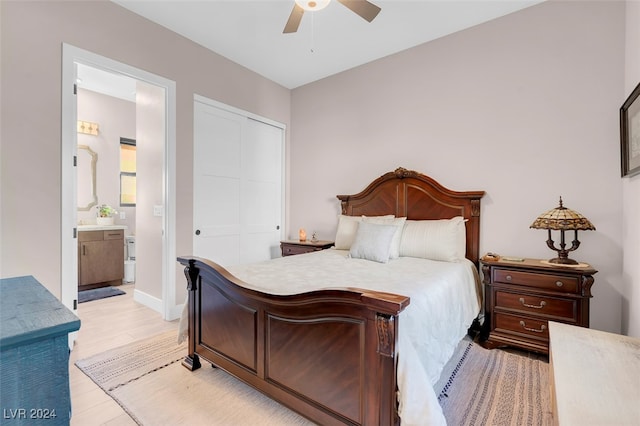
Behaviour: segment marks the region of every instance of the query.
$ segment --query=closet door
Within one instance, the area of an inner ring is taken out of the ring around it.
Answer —
[[[194,106],[194,223],[193,251],[196,256],[210,259],[224,266],[266,260],[276,256],[282,235],[283,173],[283,129],[268,123],[196,99]]]
[[[283,151],[282,147],[284,139],[282,129],[263,122],[248,118],[246,122],[245,137],[243,143],[243,168],[240,201],[241,229],[240,261],[244,263],[260,261],[281,256],[280,245],[283,234],[282,226],[283,192]]]

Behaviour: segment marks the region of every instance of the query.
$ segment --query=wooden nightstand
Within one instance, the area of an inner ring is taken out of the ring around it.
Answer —
[[[334,241],[323,241],[319,240],[314,242],[308,240],[303,242],[299,241],[282,241],[281,244],[282,257],[287,256],[300,254],[327,249],[334,245]]]
[[[590,290],[594,281],[593,276],[597,271],[588,265],[576,267],[550,264],[537,259],[526,259],[519,262],[500,260],[482,262],[483,282],[485,286],[485,317],[481,339],[481,345],[490,349],[501,346],[513,346],[528,350],[549,353],[549,339],[548,320],[585,327],[589,327],[589,301],[592,296]]]

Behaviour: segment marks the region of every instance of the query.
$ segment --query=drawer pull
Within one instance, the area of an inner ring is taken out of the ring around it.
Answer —
[[[541,301],[539,305],[533,305],[525,303],[525,299],[523,298],[519,298],[520,303],[525,307],[529,308],[538,309],[542,309],[545,305],[546,307],[546,303],[545,301]]]
[[[535,329],[526,327],[526,325],[524,321],[520,321],[520,324],[525,330],[538,333],[543,333],[546,329],[547,328],[546,325],[541,325],[541,328],[539,329]]]
[[[510,275],[508,275],[505,277],[507,281],[511,281],[512,280],[512,276]]]
[[[556,281],[556,283],[555,283],[557,287],[561,287],[563,286],[563,282],[561,281]]]

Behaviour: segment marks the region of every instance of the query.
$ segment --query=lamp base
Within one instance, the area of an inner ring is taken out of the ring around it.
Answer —
[[[559,258],[554,258],[549,260],[548,262],[551,263],[556,264],[575,265],[579,264],[578,263],[578,262],[572,259],[568,258],[563,258],[557,257]]]

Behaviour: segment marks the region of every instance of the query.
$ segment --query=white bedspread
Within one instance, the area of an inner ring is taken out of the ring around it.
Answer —
[[[248,288],[273,294],[296,294],[320,289],[352,287],[388,292],[411,297],[410,305],[399,315],[398,362],[399,414],[403,425],[433,425],[446,424],[433,387],[439,378],[443,367],[452,355],[457,344],[464,336],[480,309],[479,296],[480,285],[474,265],[466,260],[459,263],[443,262],[407,257],[400,257],[385,264],[347,257],[349,252],[332,249],[312,253],[286,257],[259,263],[229,267],[228,271],[246,283]]]

